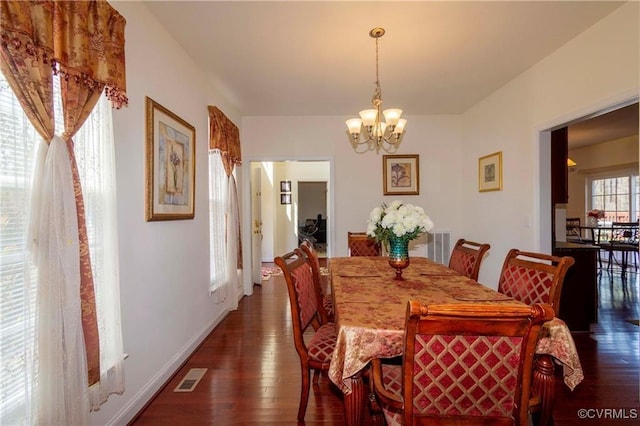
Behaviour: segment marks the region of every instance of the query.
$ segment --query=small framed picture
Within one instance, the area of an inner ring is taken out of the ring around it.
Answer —
[[[292,204],[291,203],[291,194],[289,193],[284,193],[280,194],[280,203],[284,205]]]
[[[291,192],[291,181],[280,181],[280,192]]]
[[[383,191],[384,195],[419,195],[419,155],[383,155]]]
[[[493,191],[498,191],[503,189],[502,168],[502,152],[497,152],[479,158],[479,167],[478,165],[479,180],[478,184],[480,192]]]

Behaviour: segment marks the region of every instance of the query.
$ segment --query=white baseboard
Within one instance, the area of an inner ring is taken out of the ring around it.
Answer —
[[[150,381],[139,390],[106,424],[115,426],[122,425],[127,425],[147,403],[166,383],[177,371],[188,358],[230,311],[224,311],[217,318],[190,341],[161,369],[152,377]]]

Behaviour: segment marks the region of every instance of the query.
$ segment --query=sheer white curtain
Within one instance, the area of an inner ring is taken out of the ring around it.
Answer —
[[[64,424],[83,425],[89,422],[88,381],[80,299],[80,275],[78,227],[74,188],[69,157],[65,142],[56,135],[47,148],[43,165],[36,165],[37,170],[41,170],[37,177],[40,181],[40,214],[28,236],[33,245],[34,262],[39,272],[36,303],[37,319],[36,325],[38,364],[38,383],[35,391],[38,424]]]
[[[228,256],[227,269],[227,282],[229,295],[229,299],[227,303],[227,307],[233,310],[238,308],[238,292],[241,270],[238,269],[238,256],[239,228],[238,217],[239,219],[239,209],[237,201],[237,193],[235,177],[232,173],[228,178],[228,201],[227,222],[226,237],[227,243],[226,248]]]
[[[225,301],[227,297],[227,292],[226,283],[228,271],[227,247],[226,234],[226,218],[228,199],[228,179],[223,167],[221,155],[219,150],[211,150],[209,153],[209,172],[210,232],[210,290],[214,295],[217,303],[221,303]]]
[[[0,143],[3,147],[11,142],[12,152],[3,152],[1,176],[3,202],[0,206],[0,216],[15,218],[11,226],[0,228],[0,271],[3,313],[0,317],[2,348],[0,352],[0,424],[89,424],[89,409],[97,409],[110,393],[124,391],[123,358],[119,302],[119,286],[113,145],[110,106],[103,98],[74,139],[77,160],[83,187],[96,294],[101,348],[101,382],[88,389],[79,293],[80,272],[78,260],[78,237],[75,201],[68,154],[65,142],[55,136],[49,145],[42,141],[32,144],[36,138],[34,130],[9,132],[0,128]],[[0,77],[0,115],[3,122],[28,122],[4,81]],[[39,148],[33,168],[27,164],[35,145]],[[40,267],[36,286],[35,271],[31,266],[31,261]],[[28,197],[30,181],[33,186],[34,197]],[[16,314],[10,316],[4,315],[5,307]],[[9,187],[5,183],[12,180],[20,183]],[[5,195],[10,193],[12,202],[5,203]],[[14,200],[22,200],[22,211]],[[13,248],[12,256],[8,256],[7,247]],[[56,116],[61,118],[63,114],[57,108]],[[20,166],[4,167],[13,162]],[[10,293],[20,297],[5,298]],[[4,268],[10,262],[13,269]],[[24,242],[18,246],[13,240]],[[11,391],[11,399],[4,398]]]
[[[237,309],[237,291],[239,280],[239,272],[237,268],[237,245],[236,230],[238,225],[236,212],[237,208],[235,193],[235,179],[227,177],[222,161],[220,150],[214,149],[209,152],[209,182],[210,218],[210,290],[214,295],[216,303],[224,303],[227,309]]]
[[[115,142],[113,137],[112,110],[110,102],[103,96],[98,102],[92,113],[74,139],[83,143],[76,142],[74,150],[82,181],[87,221],[87,229],[92,258],[92,269],[94,277],[100,348],[100,381],[89,388],[91,410],[97,410],[111,393],[124,393],[124,357],[122,339],[118,250],[117,201],[115,163]]]

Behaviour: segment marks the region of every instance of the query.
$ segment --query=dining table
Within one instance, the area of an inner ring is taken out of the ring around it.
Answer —
[[[403,355],[405,318],[407,302],[413,298],[425,304],[458,304],[471,303],[504,304],[521,303],[467,277],[444,265],[423,257],[410,257],[410,266],[402,271],[402,280],[396,280],[396,270],[390,267],[387,257],[344,257],[330,258],[328,262],[331,290],[334,305],[337,339],[328,374],[331,381],[343,392],[346,425],[362,425],[368,392],[363,376],[371,360],[377,358],[393,358]],[[555,318],[543,325],[538,338],[532,385],[542,399],[541,424],[549,424],[552,420],[552,414],[555,382],[554,365],[561,366],[564,383],[571,391],[583,380],[583,372],[575,345],[569,329],[562,320]]]

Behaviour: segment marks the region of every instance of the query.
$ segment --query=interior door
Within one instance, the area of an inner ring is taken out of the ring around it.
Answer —
[[[327,240],[328,216],[328,181],[298,181],[297,187],[298,189],[298,217],[297,223],[304,223],[310,219],[316,221],[315,232],[310,236],[319,256],[325,257],[328,249]]]
[[[252,234],[252,280],[254,284],[262,285],[262,255],[261,250],[263,234],[262,235],[261,199],[261,168],[254,168],[251,172],[251,212]]]

